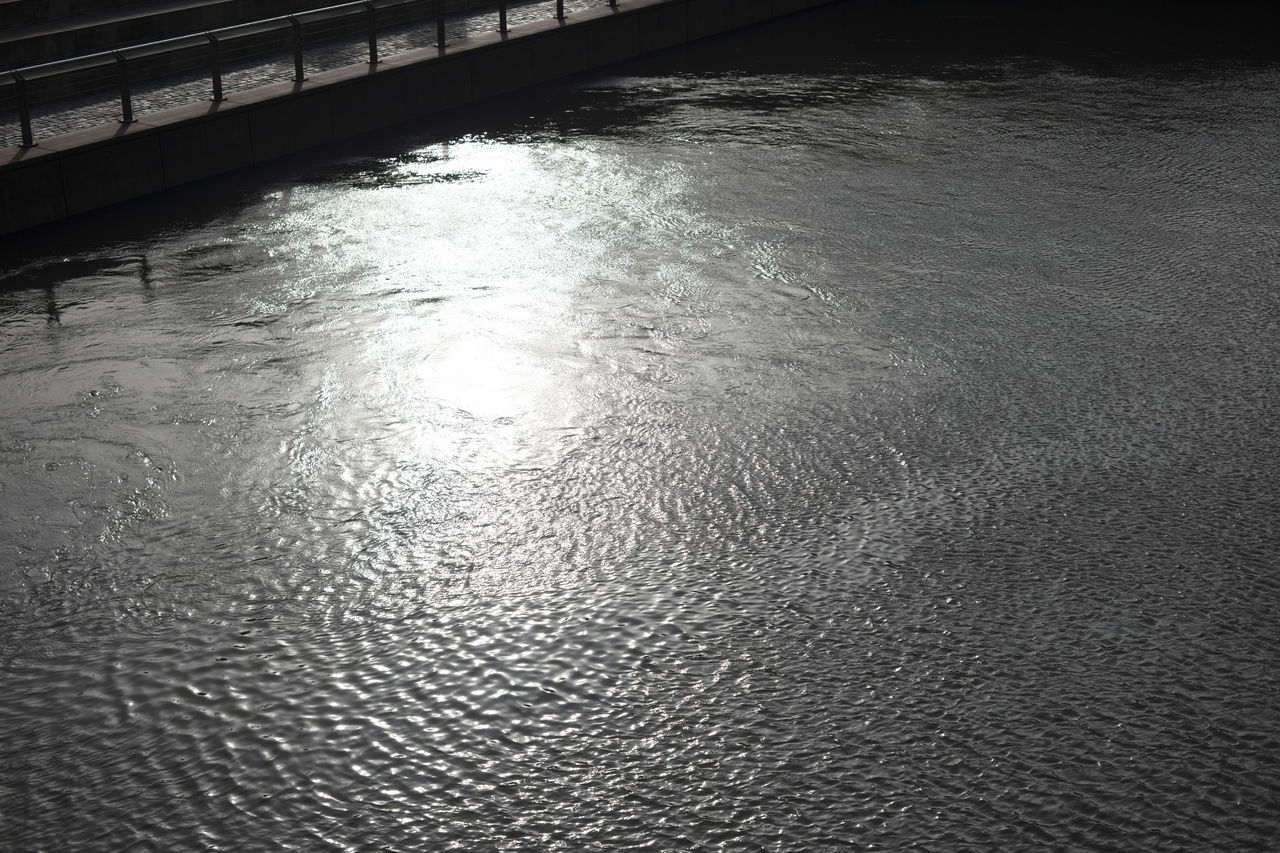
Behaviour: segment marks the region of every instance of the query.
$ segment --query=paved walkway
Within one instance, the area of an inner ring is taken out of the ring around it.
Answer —
[[[31,107],[34,140],[121,120],[121,106],[117,89],[35,105]],[[210,99],[213,93],[208,73],[197,71],[137,83],[132,86],[132,101],[135,118],[148,113]],[[292,51],[284,51],[223,66],[223,87],[226,94],[292,79],[294,71]],[[364,62],[368,60],[368,41],[364,32],[305,47],[305,70],[313,72]],[[436,44],[436,23],[434,18],[379,32],[378,47],[380,57]],[[498,19],[496,7],[487,11],[475,11],[446,18],[448,41],[497,29]],[[509,26],[550,18],[555,14],[555,2],[529,2],[511,6],[508,16]],[[21,135],[16,111],[0,116],[0,148],[20,145]],[[606,0],[565,0],[566,15],[605,4]]]

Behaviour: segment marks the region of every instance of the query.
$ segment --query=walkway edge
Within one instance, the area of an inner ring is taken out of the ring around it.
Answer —
[[[573,15],[565,21],[545,20],[452,43],[442,50],[433,47],[387,57],[373,71],[365,63],[317,73],[301,84],[281,83],[235,94],[219,104],[205,102],[146,115],[131,125],[108,125],[50,138],[29,149],[0,149],[0,234],[10,234],[267,161],[358,134],[368,132],[833,2],[829,0],[620,0],[615,8],[605,5]]]

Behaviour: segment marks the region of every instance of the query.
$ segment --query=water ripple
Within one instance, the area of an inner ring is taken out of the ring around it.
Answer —
[[[58,249],[22,262],[0,298],[0,546],[0,802],[9,842],[25,849],[520,850],[1267,849],[1277,828],[1276,603],[1277,300],[1273,289],[1275,69],[1268,67],[1117,68],[1022,58],[949,64],[712,51],[713,74],[653,66],[561,90],[565,111],[526,105],[444,140],[407,132],[261,176],[228,207],[115,242],[72,233]]]

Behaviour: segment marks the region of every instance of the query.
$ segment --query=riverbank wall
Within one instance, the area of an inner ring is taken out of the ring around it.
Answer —
[[[326,144],[661,50],[827,4],[833,0],[619,0],[616,6],[603,5],[557,20],[553,18],[457,41],[443,48],[431,47],[386,57],[374,67],[364,63],[312,74],[301,83],[288,82],[235,93],[220,102],[203,102],[146,115],[129,124],[110,124],[41,140],[33,147],[0,149],[0,234],[9,235]]]

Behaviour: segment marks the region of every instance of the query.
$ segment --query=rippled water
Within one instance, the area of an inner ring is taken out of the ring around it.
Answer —
[[[91,220],[13,249],[0,302],[0,844],[16,850],[1262,850],[1280,834],[1278,349],[1280,67],[1217,61],[1169,66],[1011,58],[916,61],[809,43],[764,59],[753,43],[726,43],[517,101],[436,132],[410,130]]]

